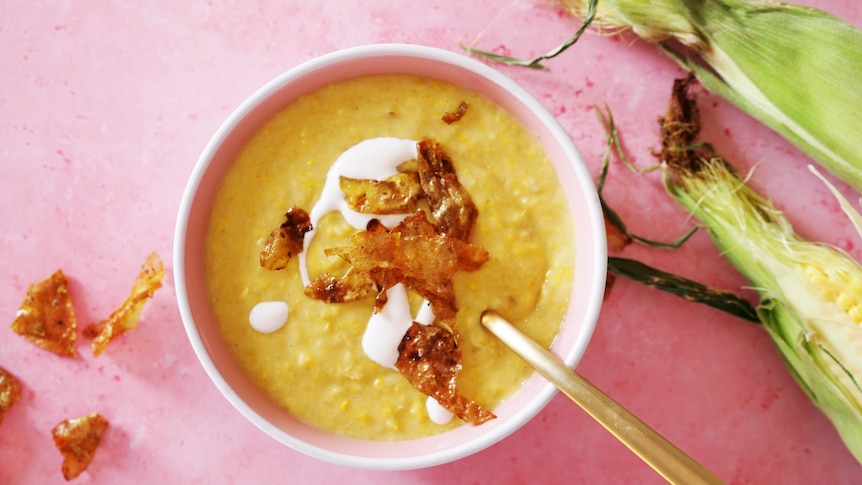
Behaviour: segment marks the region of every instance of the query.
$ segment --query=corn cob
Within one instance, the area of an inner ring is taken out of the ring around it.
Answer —
[[[677,81],[671,105],[663,124],[663,178],[666,189],[672,197],[704,224],[713,240],[738,270],[751,281],[760,296],[757,314],[796,379],[806,393],[831,421],[854,456],[862,464],[862,390],[859,385],[862,374],[862,266],[847,254],[831,246],[807,241],[796,235],[785,216],[743,182],[724,160],[693,148],[698,129],[697,110],[686,91],[688,82]]]
[[[855,84],[862,78],[862,31],[842,19],[818,9],[768,0],[600,0],[596,9],[592,0],[559,0],[566,10],[578,17],[591,16],[592,26],[605,33],[616,33],[629,29],[643,39],[660,45],[666,53],[695,75],[707,89],[727,99],[785,137],[831,172],[862,192],[862,152],[858,148],[858,131],[862,125],[862,89]]]

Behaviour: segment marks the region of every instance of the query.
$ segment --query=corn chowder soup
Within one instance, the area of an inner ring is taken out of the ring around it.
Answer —
[[[332,305],[306,296],[299,263],[304,263],[311,278],[326,272],[341,275],[348,266],[341,258],[324,256],[323,249],[341,246],[356,231],[339,211],[325,213],[314,226],[314,237],[301,258],[294,256],[286,268],[275,272],[260,267],[259,256],[271,231],[283,222],[286,211],[295,205],[310,212],[320,200],[330,167],[348,150],[367,141],[436,139],[452,159],[459,179],[479,209],[472,243],[486,248],[491,258],[475,272],[458,272],[454,279],[458,310],[455,328],[464,363],[457,382],[462,394],[491,410],[516,390],[533,371],[479,325],[480,312],[489,308],[499,311],[544,346],[550,346],[569,303],[573,273],[572,223],[561,185],[536,139],[503,110],[479,95],[441,81],[408,75],[375,75],[339,82],[303,96],[274,117],[249,141],[224,179],[214,204],[206,241],[206,271],[211,304],[221,332],[239,363],[255,383],[289,412],[312,426],[350,437],[375,440],[403,440],[436,434],[464,424],[457,417],[447,422],[398,371],[370,359],[362,343],[374,305],[374,298]],[[456,109],[462,101],[470,106],[460,120],[447,125],[440,117]],[[283,326],[253,325],[260,312],[286,320]],[[421,313],[422,298],[411,294],[406,301],[413,316]]]

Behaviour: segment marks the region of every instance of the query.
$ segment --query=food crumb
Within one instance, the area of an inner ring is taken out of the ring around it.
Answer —
[[[310,365],[313,361],[313,357],[310,355],[306,353],[299,353],[297,356],[297,364],[301,367],[306,367]]]
[[[63,457],[62,470],[63,476],[67,481],[73,479],[85,471],[91,462],[100,443],[102,435],[109,425],[108,420],[96,412],[89,415],[77,418],[65,420],[52,429],[51,433],[55,444]]]
[[[4,413],[17,403],[20,399],[21,389],[21,384],[13,375],[0,366],[0,424],[2,424]]]

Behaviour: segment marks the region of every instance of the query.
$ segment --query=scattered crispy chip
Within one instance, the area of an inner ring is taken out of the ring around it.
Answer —
[[[457,310],[452,276],[459,271],[477,271],[489,258],[488,251],[471,243],[478,211],[468,192],[458,180],[452,161],[437,142],[426,138],[417,143],[418,158],[414,163],[416,173],[402,171],[396,176],[381,181],[340,178],[340,186],[350,207],[360,212],[376,214],[416,212],[389,230],[374,218],[365,230],[350,237],[347,246],[325,249],[325,255],[340,257],[352,265],[341,278],[326,274],[320,276],[304,289],[307,296],[332,303],[364,299],[377,290],[375,311],[380,312],[386,303],[386,290],[399,283],[428,301],[436,318],[434,326],[425,326],[414,322],[399,344],[396,367],[412,385],[466,422],[481,424],[497,416],[461,394],[455,384],[461,368],[461,352],[453,329]],[[448,113],[442,118],[447,124],[460,120],[468,108],[463,101],[455,113]],[[417,201],[426,198],[434,219],[432,224],[423,210],[417,210]]]
[[[442,116],[442,120],[447,124],[451,124],[458,121],[463,117],[467,110],[469,106],[465,101],[461,101],[456,111],[452,112],[447,112]]]
[[[77,352],[75,347],[77,322],[68,289],[68,282],[62,270],[58,270],[48,278],[29,287],[22,305],[18,311],[10,328],[32,343],[38,346],[64,356],[77,356]]]
[[[397,243],[392,256],[396,266],[404,276],[404,283],[406,287],[428,300],[435,315],[442,322],[453,323],[457,309],[453,278],[458,271],[477,271],[490,257],[484,248],[454,238],[437,235],[429,236],[420,233],[424,230],[419,227],[420,234],[412,234],[404,229],[396,239]],[[424,213],[408,218],[406,225],[412,225],[419,221],[426,221]]]
[[[402,172],[382,180],[358,179],[341,176],[340,181],[340,188],[345,194],[345,200],[350,208],[362,213],[379,214],[399,214],[412,212],[416,209],[422,190],[417,172]]]
[[[338,303],[362,300],[377,292],[375,307],[376,311],[381,311],[387,300],[385,290],[403,280],[403,275],[395,268],[383,268],[377,267],[369,269],[352,267],[340,278],[327,273],[316,278],[305,288],[304,292],[307,296],[330,303]],[[372,219],[367,226],[367,233],[373,237],[374,234],[388,235],[388,230],[378,219]],[[341,256],[344,260],[348,258],[347,252],[350,248],[329,248],[324,250],[326,256]],[[385,237],[377,242],[387,244],[389,239]],[[385,248],[378,248],[377,251],[385,250]]]
[[[73,479],[85,471],[91,462],[100,443],[102,435],[109,425],[109,421],[98,413],[94,413],[83,417],[65,420],[52,429],[53,440],[63,457],[62,472],[64,477],[67,481]]]
[[[2,424],[4,413],[17,403],[19,401],[21,392],[21,384],[13,375],[1,367],[0,368],[0,424]]]
[[[300,253],[303,249],[304,235],[312,229],[308,212],[295,206],[289,209],[285,215],[286,221],[271,233],[266,244],[259,257],[261,267],[272,270],[280,270],[286,267],[294,254]]]
[[[412,215],[406,217],[393,228],[394,232],[398,233],[403,237],[419,237],[430,238],[441,235],[438,232],[438,228],[428,220],[427,215],[422,211],[418,211]]]
[[[399,345],[399,355],[395,366],[408,380],[419,391],[437,400],[440,405],[464,421],[474,424],[481,424],[496,417],[493,413],[483,408],[475,402],[463,396],[457,389],[456,380],[461,368],[461,352],[454,334],[443,328],[433,325],[423,325],[413,322]]]
[[[451,159],[444,151],[437,141],[426,138],[419,141],[417,145],[418,153],[418,171],[421,185],[435,219],[439,234],[467,242],[471,242],[478,211],[468,192],[461,184],[458,179]]]
[[[476,271],[488,258],[487,250],[471,243],[478,211],[468,192],[459,182],[451,159],[436,141],[427,138],[418,142],[416,166],[420,191],[416,197],[424,196],[436,221],[432,224],[421,209],[389,231],[374,219],[368,230],[350,237],[350,246],[326,249],[326,255],[342,257],[352,265],[351,271],[340,278],[327,274],[316,279],[305,290],[306,295],[329,302],[353,301],[367,297],[375,285],[377,289],[376,311],[381,310],[386,301],[385,290],[399,283],[428,300],[437,319],[446,325],[452,324],[457,311],[452,276],[458,271]],[[392,199],[404,200],[404,191],[398,188],[399,184],[406,186],[415,183],[392,178],[381,181],[358,180],[342,177],[340,182],[350,206],[360,211],[373,210],[381,206],[404,209],[406,204],[389,204]],[[399,176],[406,179],[411,172],[400,172]],[[411,188],[409,199],[413,199],[416,190]]]
[[[457,309],[452,278],[457,271],[476,271],[489,257],[486,249],[451,237],[441,236],[435,232],[435,228],[427,219],[424,212],[420,210],[415,215],[407,217],[390,231],[364,231],[349,237],[350,246],[326,249],[326,254],[340,256],[352,265],[351,269],[367,273],[382,291],[402,281],[406,287],[428,300],[436,317],[445,322],[450,322],[454,319]]]
[[[85,337],[93,339],[91,346],[95,358],[101,355],[105,350],[109,342],[114,338],[129,330],[133,330],[137,327],[141,312],[145,303],[161,285],[166,273],[162,261],[155,251],[146,260],[134,284],[130,294],[120,307],[111,314],[106,320],[88,325],[83,332]]]
[[[339,303],[362,300],[373,294],[375,290],[374,282],[368,272],[360,271],[355,268],[349,268],[341,278],[337,278],[329,274],[322,275],[314,279],[304,290],[305,295],[328,303]]]

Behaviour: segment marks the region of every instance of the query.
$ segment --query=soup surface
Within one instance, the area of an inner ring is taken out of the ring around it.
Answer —
[[[523,383],[532,370],[479,325],[479,316],[487,308],[496,309],[539,343],[549,346],[568,307],[574,268],[573,227],[563,191],[537,140],[502,109],[478,95],[445,82],[407,75],[378,75],[338,82],[302,97],[274,117],[247,143],[222,183],[213,208],[206,243],[206,266],[209,296],[223,336],[246,373],[277,402],[300,419],[316,427],[352,437],[377,440],[400,440],[432,435],[464,424],[456,418],[442,426],[429,419],[425,395],[414,389],[398,371],[378,365],[365,354],[360,344],[374,304],[373,299],[332,305],[305,296],[296,256],[283,271],[261,269],[258,258],[271,231],[283,222],[285,212],[294,205],[310,212],[319,198],[329,168],[344,151],[365,140],[381,137],[437,139],[452,159],[460,182],[469,192],[479,211],[472,243],[485,247],[491,258],[476,272],[457,272],[454,280],[458,309],[456,329],[464,361],[457,383],[463,395],[492,410]],[[327,272],[342,274],[346,262],[323,255],[323,249],[342,245],[355,231],[337,211],[322,217],[306,256],[311,277]],[[253,306],[266,301],[286,301],[290,314],[285,326],[268,335],[253,329],[248,320]],[[470,105],[462,119],[449,125],[441,120],[443,113],[454,111],[462,101]],[[411,307],[418,310],[422,299],[411,295]]]

